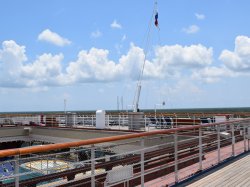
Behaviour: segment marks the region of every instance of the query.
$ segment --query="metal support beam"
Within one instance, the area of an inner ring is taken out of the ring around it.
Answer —
[[[202,150],[202,129],[200,126],[199,131],[199,170],[202,170],[202,153],[203,155]]]
[[[218,163],[222,162],[221,161],[221,159],[220,150],[221,152],[220,147],[220,125],[218,125],[217,128],[217,144],[218,158]]]
[[[16,155],[15,158],[15,165],[14,172],[16,176],[15,177],[15,187],[19,187],[19,155]]]
[[[141,149],[142,147],[141,154],[141,187],[144,187],[144,174],[145,176],[144,167],[144,153],[145,155],[144,150],[144,138],[141,138]]]
[[[232,136],[231,134],[232,138],[232,156],[235,156],[235,142],[234,129],[234,124],[231,124],[231,132]]]
[[[95,187],[95,149],[94,145],[91,145],[91,187]]]
[[[174,152],[175,150],[174,155],[175,161],[174,159],[174,164],[175,168],[174,166],[175,170],[175,183],[179,182],[178,181],[178,136],[177,131],[175,131],[174,136]]]

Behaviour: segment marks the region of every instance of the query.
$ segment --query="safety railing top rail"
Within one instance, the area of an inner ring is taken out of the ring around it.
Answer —
[[[235,120],[216,123],[211,123],[200,125],[196,125],[170,129],[153,131],[147,132],[135,133],[123,135],[119,135],[115,136],[98,138],[72,142],[62,143],[50,144],[39,146],[34,146],[30,147],[20,148],[1,150],[0,153],[0,158],[3,157],[13,156],[18,155],[25,155],[34,153],[45,152],[53,150],[57,150],[62,149],[74,147],[84,146],[91,145],[108,142],[123,140],[143,137],[161,134],[169,134],[174,133],[180,131],[192,130],[201,128],[206,127],[223,125],[238,124],[242,123],[245,124],[248,122],[250,122],[250,118],[244,118],[246,119]]]

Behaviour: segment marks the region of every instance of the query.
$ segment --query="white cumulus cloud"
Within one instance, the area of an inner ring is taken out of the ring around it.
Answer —
[[[192,78],[196,80],[201,80],[208,83],[216,82],[220,80],[224,77],[234,77],[244,75],[250,75],[250,38],[246,36],[237,36],[235,40],[235,46],[234,51],[227,50],[223,50],[220,55],[219,60],[223,63],[218,66],[207,66],[197,71],[193,71]]]
[[[122,27],[122,25],[115,20],[110,24],[111,29],[112,28],[117,29],[121,29]]]
[[[72,83],[75,82],[82,82],[105,81],[115,81],[123,79],[130,79],[135,80],[137,79],[142,67],[144,59],[144,54],[143,49],[132,44],[127,54],[121,56],[119,60],[116,63],[108,58],[109,51],[101,49],[93,48],[88,51],[83,50],[79,52],[78,57],[76,61],[70,63],[66,70],[66,80]],[[184,46],[176,45],[174,46],[167,46],[159,47],[155,49],[155,58],[152,60],[146,60],[145,65],[144,74],[143,78],[148,79],[163,78],[169,76],[173,77],[177,77],[179,72],[183,70],[190,69],[198,69],[208,65],[212,63],[212,58],[213,52],[211,48],[207,48],[201,45]]]
[[[57,55],[45,54],[38,56],[36,60],[32,63],[27,63],[27,58],[25,52],[25,47],[19,45],[14,41],[4,41],[2,45],[2,51],[0,48],[0,87],[35,87],[55,85],[59,86],[60,82],[57,80],[61,75],[61,62],[63,58],[62,54]]]
[[[56,85],[57,87],[61,83],[57,80],[60,78],[61,74],[62,67],[61,66],[61,61],[63,60],[63,56],[62,54],[54,55],[45,53],[38,57],[37,58],[34,62],[23,66],[21,70],[22,73],[21,76],[26,79],[26,85],[32,87],[38,86],[41,85],[51,86]]]
[[[79,52],[77,61],[70,62],[70,63],[66,70],[67,74],[64,76],[66,76],[66,80],[70,82],[70,83],[81,82],[105,81],[107,81],[112,80],[115,75],[115,66],[116,66],[114,62],[108,59],[108,55],[110,51],[101,49],[92,48],[88,51],[83,50]]]
[[[2,51],[0,48],[0,85],[3,87],[14,87],[19,85],[20,80],[18,79],[21,72],[21,67],[23,66],[23,62],[27,61],[27,58],[25,52],[25,46],[20,46],[17,44],[12,40],[8,41],[4,41],[2,44]]]
[[[167,46],[158,47],[156,50],[156,60],[159,66],[160,65],[165,65],[163,66],[170,65],[176,67],[181,67],[198,68],[206,66],[211,64],[212,63],[213,53],[213,49],[211,48],[207,48],[204,46],[200,44],[196,45],[185,46],[177,45]],[[160,68],[163,70],[166,68],[162,67]]]
[[[137,79],[141,68],[144,60],[144,53],[142,48],[136,46],[132,43],[130,46],[130,48],[126,55],[122,55],[117,64],[116,69],[118,75],[123,77],[126,78],[126,77],[132,79],[132,80],[136,80]],[[145,70],[147,73],[147,68],[146,66]],[[148,73],[144,74],[146,75]],[[148,63],[147,61],[146,63]]]
[[[181,29],[186,33],[189,34],[193,34],[198,32],[200,29],[197,25],[190,25],[189,27]]]
[[[215,66],[209,66],[197,71],[194,71],[192,75],[192,78],[196,80],[200,80],[204,82],[211,83],[220,81],[222,77],[228,77],[233,76],[232,72],[224,66],[217,67]]]
[[[225,65],[226,67],[235,72],[250,73],[250,38],[246,36],[237,36],[235,40],[235,47],[234,51],[224,50],[222,52],[219,58]]]
[[[82,50],[79,52],[76,60],[69,62],[65,69],[62,68],[63,54],[59,54],[53,55],[49,53],[46,53],[39,56],[32,62],[26,62],[27,60],[24,46],[20,46],[13,41],[5,41],[3,44],[2,50],[0,50],[0,74],[1,78],[0,83],[0,87],[33,87],[70,85],[78,83],[95,82],[111,82],[128,79],[133,80],[137,80],[143,64],[145,56],[142,48],[131,44],[128,52],[120,57],[117,62],[115,62],[109,58],[109,51],[104,49],[91,48],[90,50]],[[182,72],[189,70],[198,69],[198,70],[211,64],[213,60],[212,61],[213,52],[212,48],[207,48],[199,44],[198,45],[184,46],[179,45],[167,46],[160,46],[156,48],[154,52],[155,54],[153,59],[145,61],[145,66],[143,78],[146,79],[156,79],[168,77],[174,78],[178,78]]]
[[[26,55],[25,46],[18,45],[15,41],[11,40],[2,42],[2,46],[0,49],[0,88],[30,88],[34,90],[42,90],[50,87],[92,82],[114,82],[124,80],[136,81],[140,72],[145,58],[143,49],[137,46],[132,43],[126,53],[120,56],[117,61],[110,59],[109,55],[110,51],[105,49],[92,48],[88,50],[80,50],[75,60],[69,62],[62,66],[64,58],[64,54],[57,54],[45,53],[37,56],[35,60],[29,61]],[[143,79],[149,80],[160,79],[170,79],[175,81],[176,83],[186,77],[190,80],[211,83],[218,81],[226,77],[232,77],[244,75],[250,75],[250,38],[246,36],[238,36],[235,40],[235,46],[234,50],[223,50],[218,59],[221,64],[214,65],[213,52],[213,48],[204,46],[200,44],[186,46],[180,45],[167,45],[155,47],[150,58],[145,61],[145,65]],[[199,91],[198,86],[196,89],[194,81],[193,91]]]
[[[50,29],[47,29],[43,31],[39,34],[38,39],[38,40],[43,41],[45,41],[61,47],[65,46],[66,45],[70,45],[71,43],[71,41],[65,38],[64,38],[58,34],[49,30]]]

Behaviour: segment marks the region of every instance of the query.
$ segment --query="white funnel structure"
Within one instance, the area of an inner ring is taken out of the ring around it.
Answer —
[[[100,129],[104,129],[105,127],[105,111],[103,110],[97,110],[96,113],[96,128]]]

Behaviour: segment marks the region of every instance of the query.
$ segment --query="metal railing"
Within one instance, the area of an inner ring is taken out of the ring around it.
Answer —
[[[148,131],[158,129],[166,129],[188,125],[198,125],[202,123],[212,123],[217,122],[223,120],[231,120],[225,116],[210,116],[202,117],[192,116],[188,115],[188,116],[167,115],[163,114],[153,115],[143,115],[137,120],[138,124],[132,124],[136,128],[131,127],[130,120],[130,113],[125,113],[117,115],[106,115],[105,124],[107,129],[131,130]],[[29,115],[20,115],[4,116],[0,117],[0,126],[17,126],[26,125],[43,126],[60,127],[83,128],[96,128],[96,115],[81,115],[74,113],[67,113],[63,114]],[[217,119],[217,117],[224,117],[224,119]]]
[[[131,186],[151,186],[154,184],[159,184],[172,185],[228,159],[236,156],[249,150],[250,122],[250,118],[224,122],[199,125],[137,133],[71,142],[5,150],[0,150],[0,157],[4,160],[0,164],[0,180],[3,186],[90,186],[124,186],[124,184]]]

